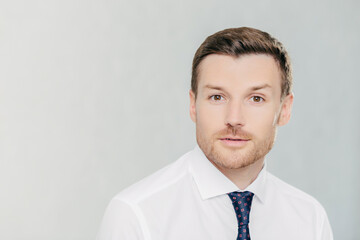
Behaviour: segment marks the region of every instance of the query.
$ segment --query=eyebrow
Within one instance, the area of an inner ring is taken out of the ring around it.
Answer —
[[[249,90],[254,91],[266,88],[270,88],[272,87],[268,84],[262,84],[264,85],[254,86]],[[208,84],[209,85],[205,85],[205,88],[213,89],[223,91],[225,91],[222,87],[210,85]]]
[[[264,85],[255,86],[250,89],[253,91],[254,91],[266,88],[270,88],[272,87],[268,84],[262,84]]]
[[[210,85],[205,85],[204,87],[206,88],[218,90],[223,91],[225,91],[222,87]]]

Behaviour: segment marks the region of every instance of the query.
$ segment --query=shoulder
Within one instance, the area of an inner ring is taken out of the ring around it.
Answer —
[[[273,201],[281,201],[281,207],[286,214],[288,219],[296,220],[298,223],[305,222],[311,225],[315,230],[316,228],[317,239],[322,239],[326,240],[333,239],[332,232],[328,217],[326,211],[320,202],[312,196],[305,192],[287,183],[275,176],[268,172],[267,171],[268,182],[270,189],[272,189],[274,193],[273,196]]]
[[[305,192],[285,182],[267,171],[268,182],[274,190],[279,198],[281,197],[284,201],[302,211],[309,214],[314,215],[320,220],[327,217],[325,209],[322,205],[316,198]]]
[[[112,199],[110,203],[108,204],[99,229],[97,235],[96,239],[99,240],[117,239],[121,239],[134,240],[143,239],[143,231],[137,215],[133,208],[129,206],[125,203],[116,199]]]
[[[126,203],[130,205],[136,204],[143,200],[148,198],[160,191],[170,188],[180,181],[189,173],[188,168],[188,162],[191,151],[182,156],[174,162],[162,168],[148,176],[124,189],[115,196],[112,200],[118,200]]]

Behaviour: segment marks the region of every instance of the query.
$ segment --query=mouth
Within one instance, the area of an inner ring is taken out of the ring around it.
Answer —
[[[220,140],[233,141],[248,141],[249,139],[234,138],[220,138]]]
[[[219,139],[223,144],[224,145],[228,147],[240,147],[245,145],[250,139],[234,138],[221,138]]]

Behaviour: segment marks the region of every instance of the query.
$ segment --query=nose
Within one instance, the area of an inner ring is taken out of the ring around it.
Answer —
[[[226,112],[225,123],[228,126],[236,127],[243,126],[245,123],[244,107],[241,103],[234,101],[230,101],[228,104]]]

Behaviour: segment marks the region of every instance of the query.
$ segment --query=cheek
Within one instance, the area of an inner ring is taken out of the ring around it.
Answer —
[[[275,126],[276,126],[276,123],[277,115],[273,109],[267,109],[269,110],[261,109],[256,109],[252,111],[251,112],[251,113],[247,119],[247,123],[250,128],[259,135],[259,134],[264,135],[270,134]]]
[[[209,134],[219,130],[219,128],[223,127],[223,121],[224,123],[223,117],[222,108],[211,107],[203,106],[202,106],[197,108],[196,114],[197,122],[197,126],[198,128],[206,130],[205,134]]]

